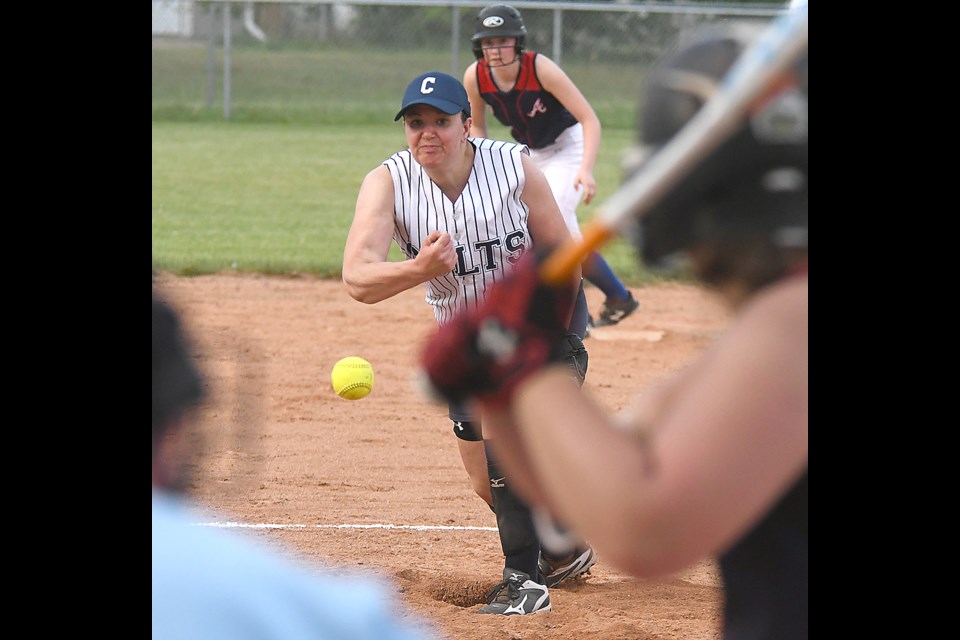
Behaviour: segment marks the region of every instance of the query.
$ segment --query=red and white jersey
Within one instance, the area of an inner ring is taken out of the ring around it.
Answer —
[[[525,145],[482,138],[469,138],[476,150],[473,166],[465,188],[455,202],[451,202],[416,161],[409,149],[395,153],[382,163],[389,169],[394,185],[394,239],[408,259],[413,259],[419,252],[423,240],[434,229],[449,233],[456,248],[458,263],[454,270],[444,276],[425,281],[426,302],[432,305],[437,322],[443,324],[462,309],[475,307],[483,298],[485,289],[508,274],[525,251],[533,247],[528,225],[528,207],[520,199],[526,181],[520,154],[530,154]]]
[[[486,60],[479,60],[476,67],[477,82],[481,97],[490,106],[495,117],[502,124],[511,128],[511,134],[514,139],[534,149],[542,149],[552,144],[566,130],[579,122],[556,97],[542,86],[536,71],[536,59],[539,54],[531,51],[523,51],[517,79],[510,91],[501,91],[494,78]]]

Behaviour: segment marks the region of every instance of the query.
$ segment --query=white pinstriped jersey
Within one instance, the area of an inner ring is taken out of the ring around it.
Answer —
[[[520,199],[526,181],[520,155],[530,153],[525,145],[482,138],[470,138],[476,150],[473,166],[466,186],[456,202],[451,202],[416,161],[409,149],[396,153],[382,163],[389,169],[394,184],[394,239],[409,260],[417,255],[424,239],[431,231],[438,230],[449,233],[456,248],[458,264],[449,274],[426,281],[426,302],[433,306],[435,318],[441,325],[462,309],[475,307],[482,299],[486,288],[502,278],[533,243],[528,227],[528,207]]]

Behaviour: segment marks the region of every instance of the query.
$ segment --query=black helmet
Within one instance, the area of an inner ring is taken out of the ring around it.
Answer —
[[[483,58],[480,40],[484,38],[497,37],[516,37],[516,51],[519,56],[524,48],[526,31],[522,16],[517,9],[509,5],[497,4],[483,8],[476,17],[476,30],[471,39],[472,50],[478,60]]]
[[[633,238],[643,262],[654,268],[671,268],[674,255],[702,241],[733,241],[761,237],[782,249],[807,247],[808,193],[807,52],[791,69],[791,81],[724,143],[633,226]],[[702,107],[731,66],[763,29],[757,23],[728,22],[703,29],[659,62],[645,81],[638,122],[639,141],[647,157],[669,141]],[[631,170],[642,167],[642,159]]]

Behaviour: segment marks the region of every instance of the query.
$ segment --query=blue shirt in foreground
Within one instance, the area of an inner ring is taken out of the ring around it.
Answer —
[[[306,563],[301,565],[259,541],[234,532],[196,524],[212,520],[177,496],[154,490],[152,512],[152,640],[244,640],[248,639],[319,640],[426,640],[436,638],[426,624],[399,609],[393,588],[373,576],[324,573]]]

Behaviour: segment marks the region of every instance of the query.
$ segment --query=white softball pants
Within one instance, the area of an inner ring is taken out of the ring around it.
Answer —
[[[565,129],[552,144],[540,149],[531,149],[531,157],[543,172],[552,190],[564,219],[573,237],[578,240],[583,239],[576,213],[582,194],[582,188],[574,188],[574,181],[582,163],[584,151],[583,128],[579,122]]]

